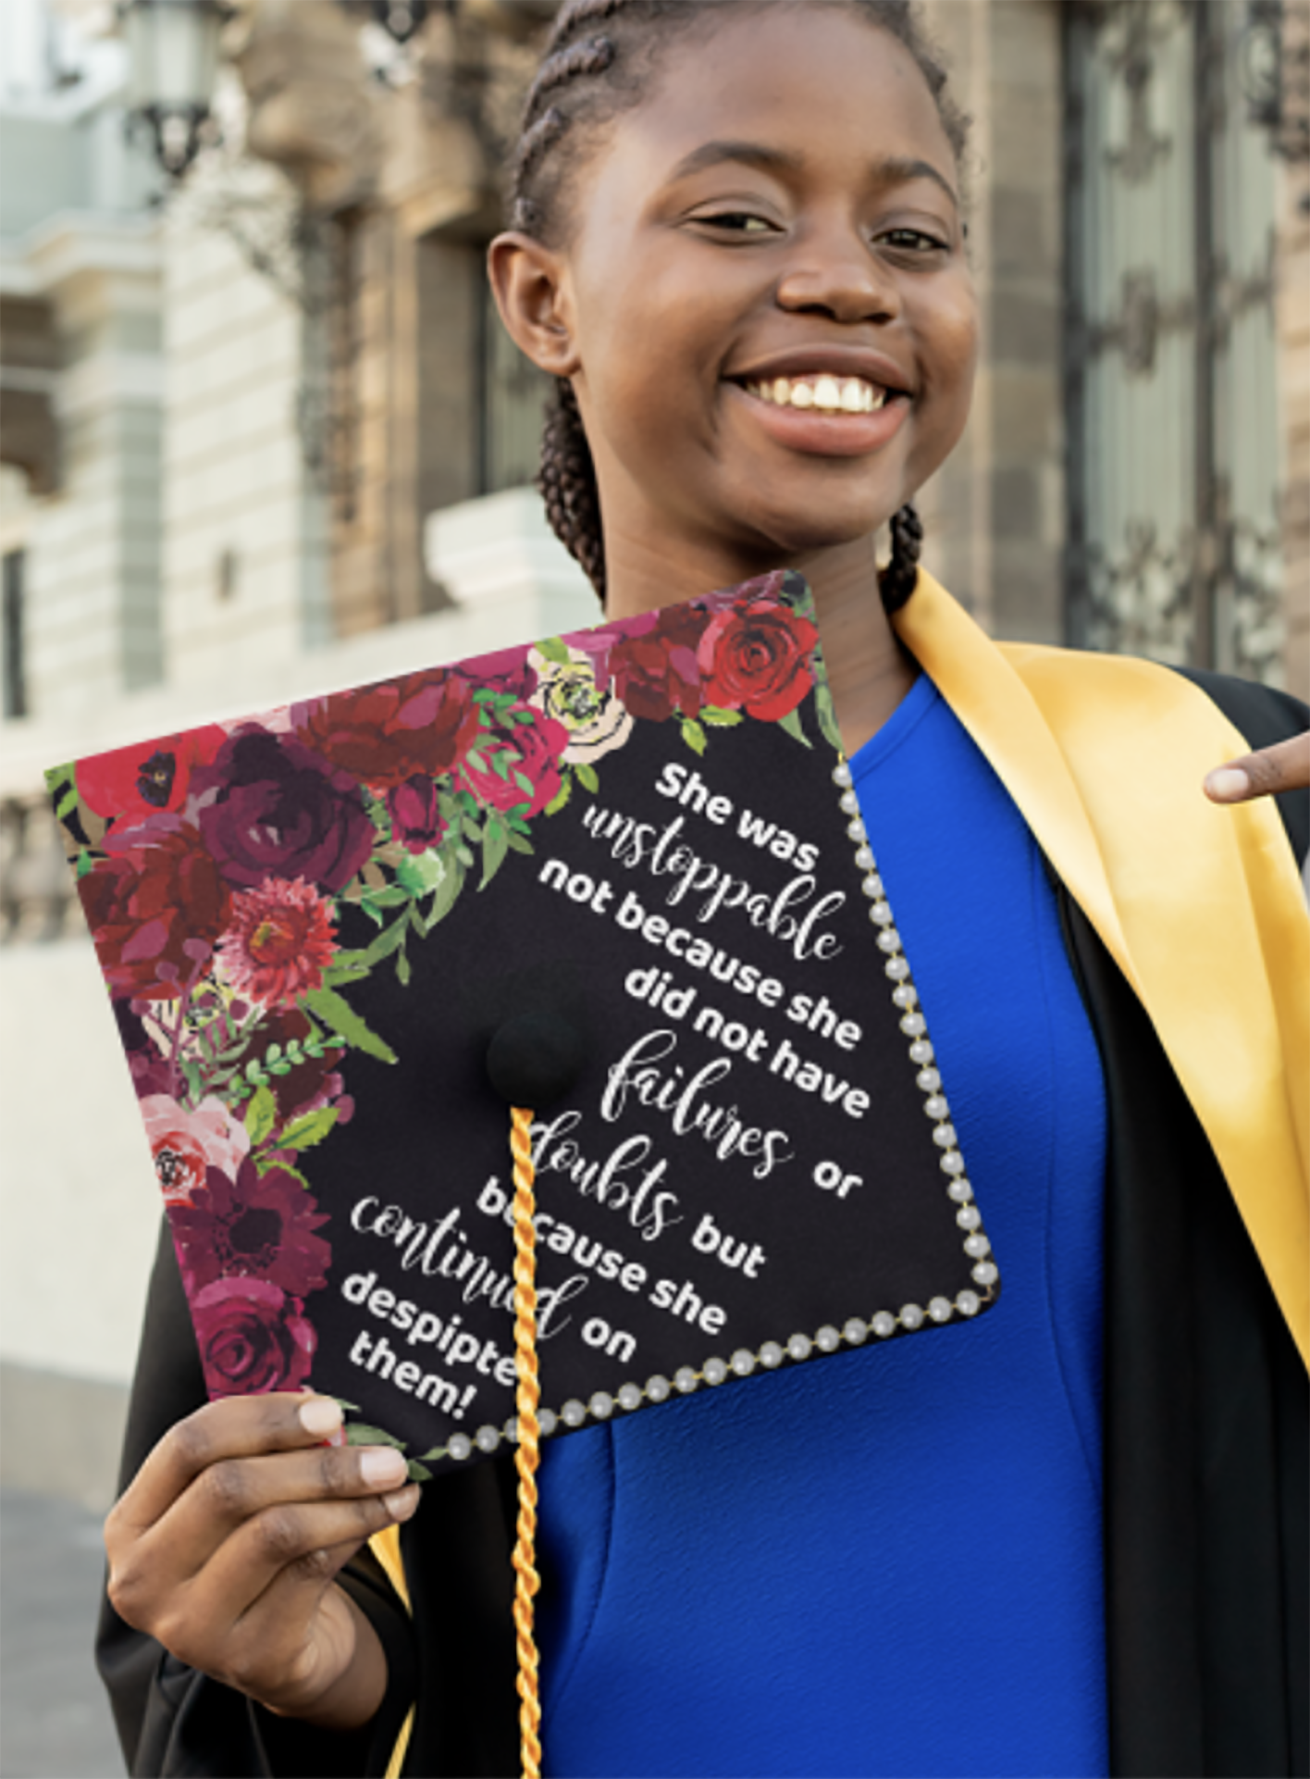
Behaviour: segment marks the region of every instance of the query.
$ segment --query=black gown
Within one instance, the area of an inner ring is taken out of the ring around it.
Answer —
[[[1151,1779],[1310,1774],[1310,1433],[1305,1372],[1212,1151],[1139,1002],[1074,900],[1056,879],[1065,944],[1100,1047],[1109,1111],[1105,1254],[1105,1543],[1111,1773]],[[518,1772],[511,1557],[516,1488],[511,1456],[434,1480],[401,1534],[412,1618],[367,1549],[340,1576],[376,1628],[387,1653],[391,1684],[378,1718],[358,1735],[335,1735],[273,1717],[238,1693],[182,1664],[103,1604],[96,1651],[132,1775],[383,1775],[410,1703],[418,1702],[405,1773],[475,1776]],[[160,1436],[207,1399],[176,1262],[165,1227],[151,1285],[121,1469],[125,1486]],[[1255,748],[1304,730],[1310,713],[1294,699],[1241,681],[1191,675]],[[1310,853],[1310,797],[1289,792],[1278,803],[1298,859]]]

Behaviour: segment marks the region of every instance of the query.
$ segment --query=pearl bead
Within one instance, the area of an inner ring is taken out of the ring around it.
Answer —
[[[730,1363],[733,1371],[738,1377],[747,1377],[753,1373],[756,1363],[755,1355],[746,1349],[740,1349],[733,1353]]]
[[[728,1375],[728,1366],[721,1358],[713,1357],[705,1362],[702,1368],[704,1381],[711,1386],[716,1386],[722,1383]]]
[[[935,1054],[931,1042],[925,1038],[919,1038],[910,1047],[909,1055],[916,1064],[924,1065],[932,1062]],[[905,1022],[902,1020],[902,1029],[905,1030]]]
[[[951,1181],[948,1185],[947,1192],[949,1197],[958,1204],[965,1204],[973,1198],[973,1190],[970,1182],[967,1178],[961,1177]]]
[[[953,1306],[950,1300],[939,1296],[931,1299],[927,1307],[928,1314],[934,1322],[941,1324],[950,1320],[953,1312]]]
[[[517,1417],[511,1417],[505,1424],[503,1431],[503,1437],[509,1444],[517,1444],[519,1438]]]
[[[895,982],[902,983],[910,973],[910,967],[908,961],[902,956],[890,957],[884,967],[885,975]]]
[[[880,876],[876,873],[871,873],[862,879],[862,894],[871,901],[881,905],[885,904],[884,887]],[[890,908],[887,904],[887,911],[890,916]]]
[[[604,1391],[593,1394],[588,1405],[589,1411],[594,1418],[601,1420],[607,1419],[612,1415],[614,1407],[614,1398]]]
[[[451,1458],[458,1461],[464,1461],[470,1456],[473,1448],[471,1440],[465,1434],[457,1433],[448,1438],[447,1455]]]
[[[548,1408],[540,1411],[538,1418],[541,1437],[548,1437],[554,1433],[558,1425],[558,1417],[554,1411]]]
[[[938,1093],[933,1093],[926,1099],[923,1110],[928,1116],[939,1120],[947,1117],[949,1110],[949,1105],[945,1097]]]
[[[998,1276],[998,1270],[995,1264],[989,1261],[984,1261],[972,1267],[972,1276],[976,1282],[986,1287],[995,1283]]]
[[[917,990],[912,983],[902,981],[893,992],[892,997],[893,1003],[899,1008],[907,1010],[914,1008],[919,1000]],[[925,1029],[925,1024],[921,1019],[918,1025],[910,1027],[903,1018],[900,1028],[910,1036]],[[892,971],[888,969],[887,974],[891,975]]]
[[[968,1236],[964,1243],[965,1252],[972,1258],[981,1259],[990,1253],[990,1243],[985,1234],[978,1232]]]
[[[617,1399],[620,1406],[626,1411],[633,1411],[640,1405],[642,1394],[640,1387],[630,1382],[624,1384],[618,1392]]]
[[[830,1353],[834,1351],[839,1347],[841,1338],[836,1328],[826,1324],[817,1331],[814,1344],[823,1352]]]
[[[667,1379],[657,1374],[648,1380],[645,1389],[646,1396],[652,1403],[658,1403],[667,1399],[670,1393],[670,1386]]]
[[[909,1330],[919,1329],[924,1320],[924,1310],[916,1304],[911,1303],[901,1307],[899,1314],[899,1320],[902,1326]]]
[[[886,927],[877,936],[877,943],[880,949],[889,954],[895,954],[901,951],[902,943],[898,931],[893,927]]]
[[[875,1336],[882,1338],[886,1338],[894,1332],[896,1325],[896,1319],[890,1312],[880,1311],[874,1315],[870,1325]]]
[[[933,1133],[933,1140],[940,1147],[947,1149],[953,1149],[957,1142],[957,1134],[953,1126],[947,1123],[937,1125]]]
[[[981,1306],[980,1299],[976,1293],[967,1289],[958,1293],[955,1301],[956,1307],[960,1314],[969,1317],[975,1315]]]
[[[863,822],[857,817],[848,824],[846,831],[849,838],[853,841],[859,843],[867,839],[867,833]]]
[[[784,1356],[782,1347],[778,1343],[772,1341],[764,1343],[758,1354],[760,1363],[767,1368],[772,1369],[780,1365]]]
[[[872,871],[877,867],[873,851],[866,845],[860,845],[855,854],[855,865],[862,871]]]
[[[857,794],[853,789],[845,789],[839,799],[839,806],[845,814],[852,816],[858,816],[861,811]]]
[[[891,926],[893,919],[893,914],[889,903],[884,900],[875,903],[869,910],[869,919],[874,924],[883,927]]]
[[[941,1084],[941,1077],[939,1071],[934,1068],[926,1067],[921,1069],[916,1077],[917,1086],[926,1094],[933,1094],[938,1090]],[[919,1060],[914,1057],[912,1046],[911,1054],[912,1060]]]
[[[926,1021],[921,1013],[909,1012],[899,1022],[901,1031],[906,1035],[919,1040],[926,1029]],[[899,989],[893,993],[892,999],[896,1005],[912,1007],[916,998],[910,990],[910,997],[905,999],[900,998],[907,991]],[[919,1060],[915,1055],[916,1045],[912,1045],[910,1053],[913,1060]]]
[[[852,783],[852,775],[849,765],[845,760],[840,760],[832,772],[832,780],[840,787],[849,787]]]
[[[956,1213],[956,1222],[958,1226],[966,1230],[972,1230],[977,1228],[981,1221],[981,1214],[975,1205],[965,1205]]]
[[[808,1358],[812,1352],[813,1344],[808,1336],[798,1333],[790,1337],[787,1343],[787,1353],[794,1361],[802,1361]]]
[[[698,1388],[699,1379],[694,1369],[689,1366],[683,1366],[675,1372],[673,1380],[674,1386],[680,1393],[687,1394],[694,1392]]]
[[[958,1174],[963,1173],[965,1166],[964,1159],[957,1150],[952,1150],[941,1156],[939,1163],[940,1168],[949,1174]]]
[[[500,1430],[493,1426],[488,1425],[480,1428],[475,1437],[475,1442],[481,1452],[488,1453],[494,1452],[500,1444],[501,1438]]]
[[[853,1345],[861,1345],[866,1339],[869,1331],[867,1322],[859,1318],[851,1318],[843,1326],[842,1335],[847,1343]]]
[[[582,1425],[586,1418],[586,1410],[583,1404],[575,1399],[570,1399],[564,1403],[560,1412],[562,1419],[566,1425],[572,1428],[576,1428]]]

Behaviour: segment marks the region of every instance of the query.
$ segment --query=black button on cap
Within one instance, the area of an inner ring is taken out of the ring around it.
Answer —
[[[556,1101],[572,1087],[581,1073],[585,1059],[585,1043],[577,1026],[558,1012],[539,1011],[522,1013],[505,1021],[496,1031],[487,1049],[486,1066],[491,1085],[510,1105],[536,1111]]]

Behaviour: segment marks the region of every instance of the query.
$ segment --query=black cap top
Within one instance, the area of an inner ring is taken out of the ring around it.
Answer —
[[[510,1018],[497,1029],[488,1047],[486,1059],[487,1074],[494,1088],[510,1105],[537,1111],[563,1096],[578,1078],[585,1062],[585,1041],[577,1025],[558,1011],[529,1011]]]

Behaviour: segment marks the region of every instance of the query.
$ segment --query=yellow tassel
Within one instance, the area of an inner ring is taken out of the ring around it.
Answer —
[[[521,1765],[524,1779],[541,1779],[539,1664],[534,1632],[534,1598],[541,1584],[534,1560],[538,1494],[535,1476],[539,1460],[539,1381],[536,1340],[534,1180],[530,1132],[533,1114],[528,1109],[512,1108],[511,1149],[513,1159],[515,1260],[514,1329],[518,1379],[516,1392],[518,1501],[517,1538],[512,1560],[516,1576],[514,1611],[517,1647],[520,1706]]]

